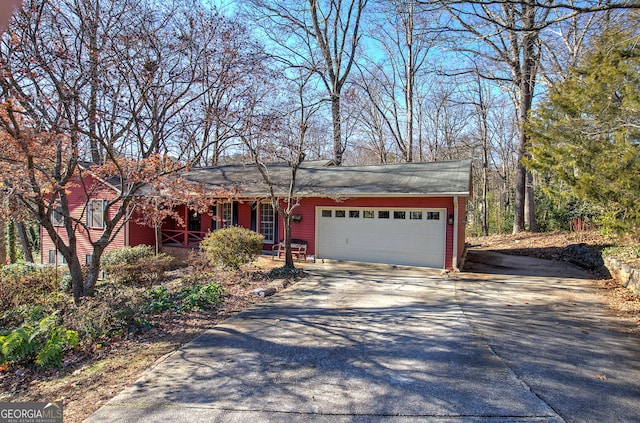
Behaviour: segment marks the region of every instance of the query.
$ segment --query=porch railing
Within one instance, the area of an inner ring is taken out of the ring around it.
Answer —
[[[208,232],[204,231],[191,231],[184,229],[183,230],[177,229],[162,229],[161,231],[162,239],[162,245],[172,246],[193,247],[197,246],[204,238]]]

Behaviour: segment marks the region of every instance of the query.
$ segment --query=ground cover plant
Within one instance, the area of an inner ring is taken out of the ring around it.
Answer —
[[[268,287],[272,292],[282,289],[303,275],[301,270],[283,272],[278,270],[283,262],[262,258],[252,264],[244,264],[234,271],[211,266],[209,258],[202,254],[193,254],[185,265],[168,269],[162,256],[150,266],[163,269],[150,278],[140,278],[137,274],[147,271],[154,256],[143,248],[117,252],[107,255],[107,266],[117,266],[116,272],[107,273],[96,287],[96,296],[85,298],[79,306],[74,304],[65,273],[48,266],[26,264],[6,266],[0,270],[0,286],[7,295],[0,296],[0,401],[64,401],[66,422],[80,422],[128,384],[133,383],[140,373],[157,360],[217,323],[263,299],[254,292]]]

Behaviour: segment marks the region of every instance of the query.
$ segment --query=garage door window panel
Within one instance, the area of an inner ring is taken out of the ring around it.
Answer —
[[[390,212],[388,211],[378,211],[378,219],[389,219],[390,216]]]
[[[393,213],[394,219],[401,220],[406,219],[406,212],[404,211],[394,211],[394,215]]]
[[[358,210],[350,210],[349,213],[349,218],[359,218],[360,216],[360,211]]]
[[[325,218],[331,218],[332,216],[332,210],[322,210],[322,217]]]
[[[335,217],[338,218],[344,218],[346,215],[345,210],[336,210],[335,213]]]
[[[422,211],[411,211],[410,214],[410,220],[422,220],[423,216],[423,215]]]

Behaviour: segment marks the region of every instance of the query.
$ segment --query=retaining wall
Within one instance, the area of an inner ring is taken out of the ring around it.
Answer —
[[[640,297],[640,269],[636,269],[611,257],[604,257],[604,263],[612,276],[631,292],[638,297]]]

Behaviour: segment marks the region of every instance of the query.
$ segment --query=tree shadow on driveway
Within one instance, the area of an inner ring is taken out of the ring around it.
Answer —
[[[324,416],[342,417],[348,420],[391,417],[492,419],[496,421],[560,421],[554,411],[526,388],[470,327],[456,301],[452,281],[434,277],[439,273],[420,270],[403,271],[390,268],[384,273],[371,269],[358,275],[352,271],[321,271],[254,308],[238,315],[199,337],[148,373],[97,413],[90,421],[100,421],[100,416],[114,417],[120,408],[139,418],[155,417],[170,410],[208,409],[220,413],[268,413],[266,420],[305,421]]]

